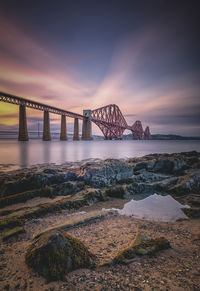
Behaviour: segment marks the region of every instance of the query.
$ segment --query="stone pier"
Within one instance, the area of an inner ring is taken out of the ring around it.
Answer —
[[[26,112],[26,107],[24,105],[20,105],[19,108],[19,129],[18,140],[21,141],[28,141],[29,138],[28,137],[27,125]]]
[[[67,135],[66,120],[66,116],[65,115],[61,115],[61,129],[60,136],[60,140],[67,140]]]
[[[49,113],[48,111],[44,111],[44,115],[43,126],[43,141],[47,141],[51,140],[50,131],[50,124],[49,117]]]
[[[83,115],[87,117],[88,118],[83,120],[82,129],[82,140],[92,140],[92,132],[91,117],[92,111],[90,110],[83,110]]]
[[[79,140],[79,122],[78,118],[74,118],[74,131],[73,140]]]

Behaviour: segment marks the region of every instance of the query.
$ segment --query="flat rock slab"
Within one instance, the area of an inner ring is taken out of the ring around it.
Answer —
[[[94,211],[86,213],[80,213],[80,215],[76,215],[78,216],[73,215],[70,217],[66,218],[68,222],[60,224],[56,226],[48,228],[34,235],[33,237],[36,238],[40,237],[43,234],[49,231],[56,230],[60,230],[58,229],[65,230],[70,229],[70,228],[96,221],[96,220],[103,219],[109,216],[117,215],[118,213],[118,212],[114,210],[104,211],[96,210],[98,211]]]

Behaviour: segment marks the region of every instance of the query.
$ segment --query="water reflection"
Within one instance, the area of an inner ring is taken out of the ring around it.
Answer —
[[[22,167],[26,167],[31,165],[45,163],[55,163],[60,164],[69,161],[76,161],[85,159],[96,158],[104,159],[109,158],[124,158],[141,156],[152,153],[169,153],[195,150],[200,151],[200,141],[152,141],[154,140],[146,141],[136,141],[131,140],[123,141],[70,141],[65,141],[53,140],[48,142],[44,142],[41,140],[30,140],[27,142],[19,142],[15,140],[0,140],[0,164],[7,164],[11,163]]]
[[[44,163],[49,163],[51,160],[50,153],[51,145],[49,141],[43,141],[42,146],[43,144],[43,158],[41,162]]]
[[[60,160],[66,160],[66,148],[67,144],[66,146],[67,141],[61,141],[60,146],[61,150],[60,148]]]
[[[28,160],[28,153],[29,149],[28,142],[26,141],[22,141],[24,142],[19,142],[20,159],[20,167],[27,167],[29,165]]]

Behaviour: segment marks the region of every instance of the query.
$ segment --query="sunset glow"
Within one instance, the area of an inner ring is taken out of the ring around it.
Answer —
[[[145,125],[149,125],[153,133],[170,133],[190,135],[200,135],[200,122],[199,118],[200,100],[199,96],[200,88],[198,80],[200,74],[194,53],[196,37],[195,33],[191,36],[189,31],[184,32],[187,22],[180,12],[180,24],[174,27],[174,21],[179,11],[172,10],[170,23],[164,12],[164,8],[160,7],[160,15],[157,21],[145,22],[136,29],[140,22],[140,14],[148,15],[148,9],[144,10],[138,3],[139,15],[134,15],[134,9],[128,13],[127,20],[123,19],[116,22],[120,9],[120,4],[110,17],[111,10],[107,13],[101,9],[100,0],[97,5],[100,9],[95,20],[91,13],[87,13],[87,5],[80,4],[77,14],[73,14],[75,18],[60,18],[57,14],[55,23],[49,22],[54,10],[51,2],[49,6],[49,16],[42,22],[37,23],[37,14],[43,11],[33,11],[30,19],[26,17],[20,18],[22,12],[13,5],[12,9],[8,9],[9,5],[5,1],[0,10],[0,90],[79,113],[84,109],[93,109],[113,103],[118,105],[131,126],[136,119],[142,120]],[[0,128],[17,125],[18,108],[7,104],[0,104]],[[66,3],[57,7],[60,14],[67,10],[74,11],[76,5],[66,1]],[[28,117],[36,118],[42,114],[33,110]],[[78,22],[79,14],[83,15],[84,21],[78,26],[73,24]],[[26,3],[23,9],[28,12],[33,3]],[[101,19],[103,15],[105,23],[113,23],[112,27],[105,27]],[[59,128],[60,116],[51,116],[57,119],[53,121]],[[123,9],[128,11],[132,6],[128,1]],[[94,6],[90,4],[91,11],[96,10]],[[29,118],[29,124],[34,123]],[[186,9],[183,4],[182,10]]]

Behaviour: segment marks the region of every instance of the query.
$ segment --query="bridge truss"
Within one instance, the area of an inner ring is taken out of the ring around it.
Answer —
[[[38,110],[45,111],[56,114],[63,115],[73,118],[77,119],[88,120],[88,118],[100,128],[106,140],[107,139],[122,139],[123,135],[123,132],[127,129],[131,131],[134,139],[150,139],[150,131],[148,125],[144,131],[140,120],[138,120],[131,126],[128,125],[122,113],[117,105],[113,104],[108,105],[91,111],[91,116],[86,116],[55,107],[28,99],[9,94],[8,93],[0,92],[0,101],[17,105],[22,105],[22,106]]]
[[[92,110],[92,119],[91,119],[101,130],[104,135],[105,139],[111,139],[115,138],[118,139],[122,139],[124,130],[128,129],[132,132],[134,140],[135,139],[150,139],[150,131],[148,126],[145,130],[144,132],[141,121],[138,120],[131,126],[128,125],[118,106],[114,104],[111,104],[94,110]]]

